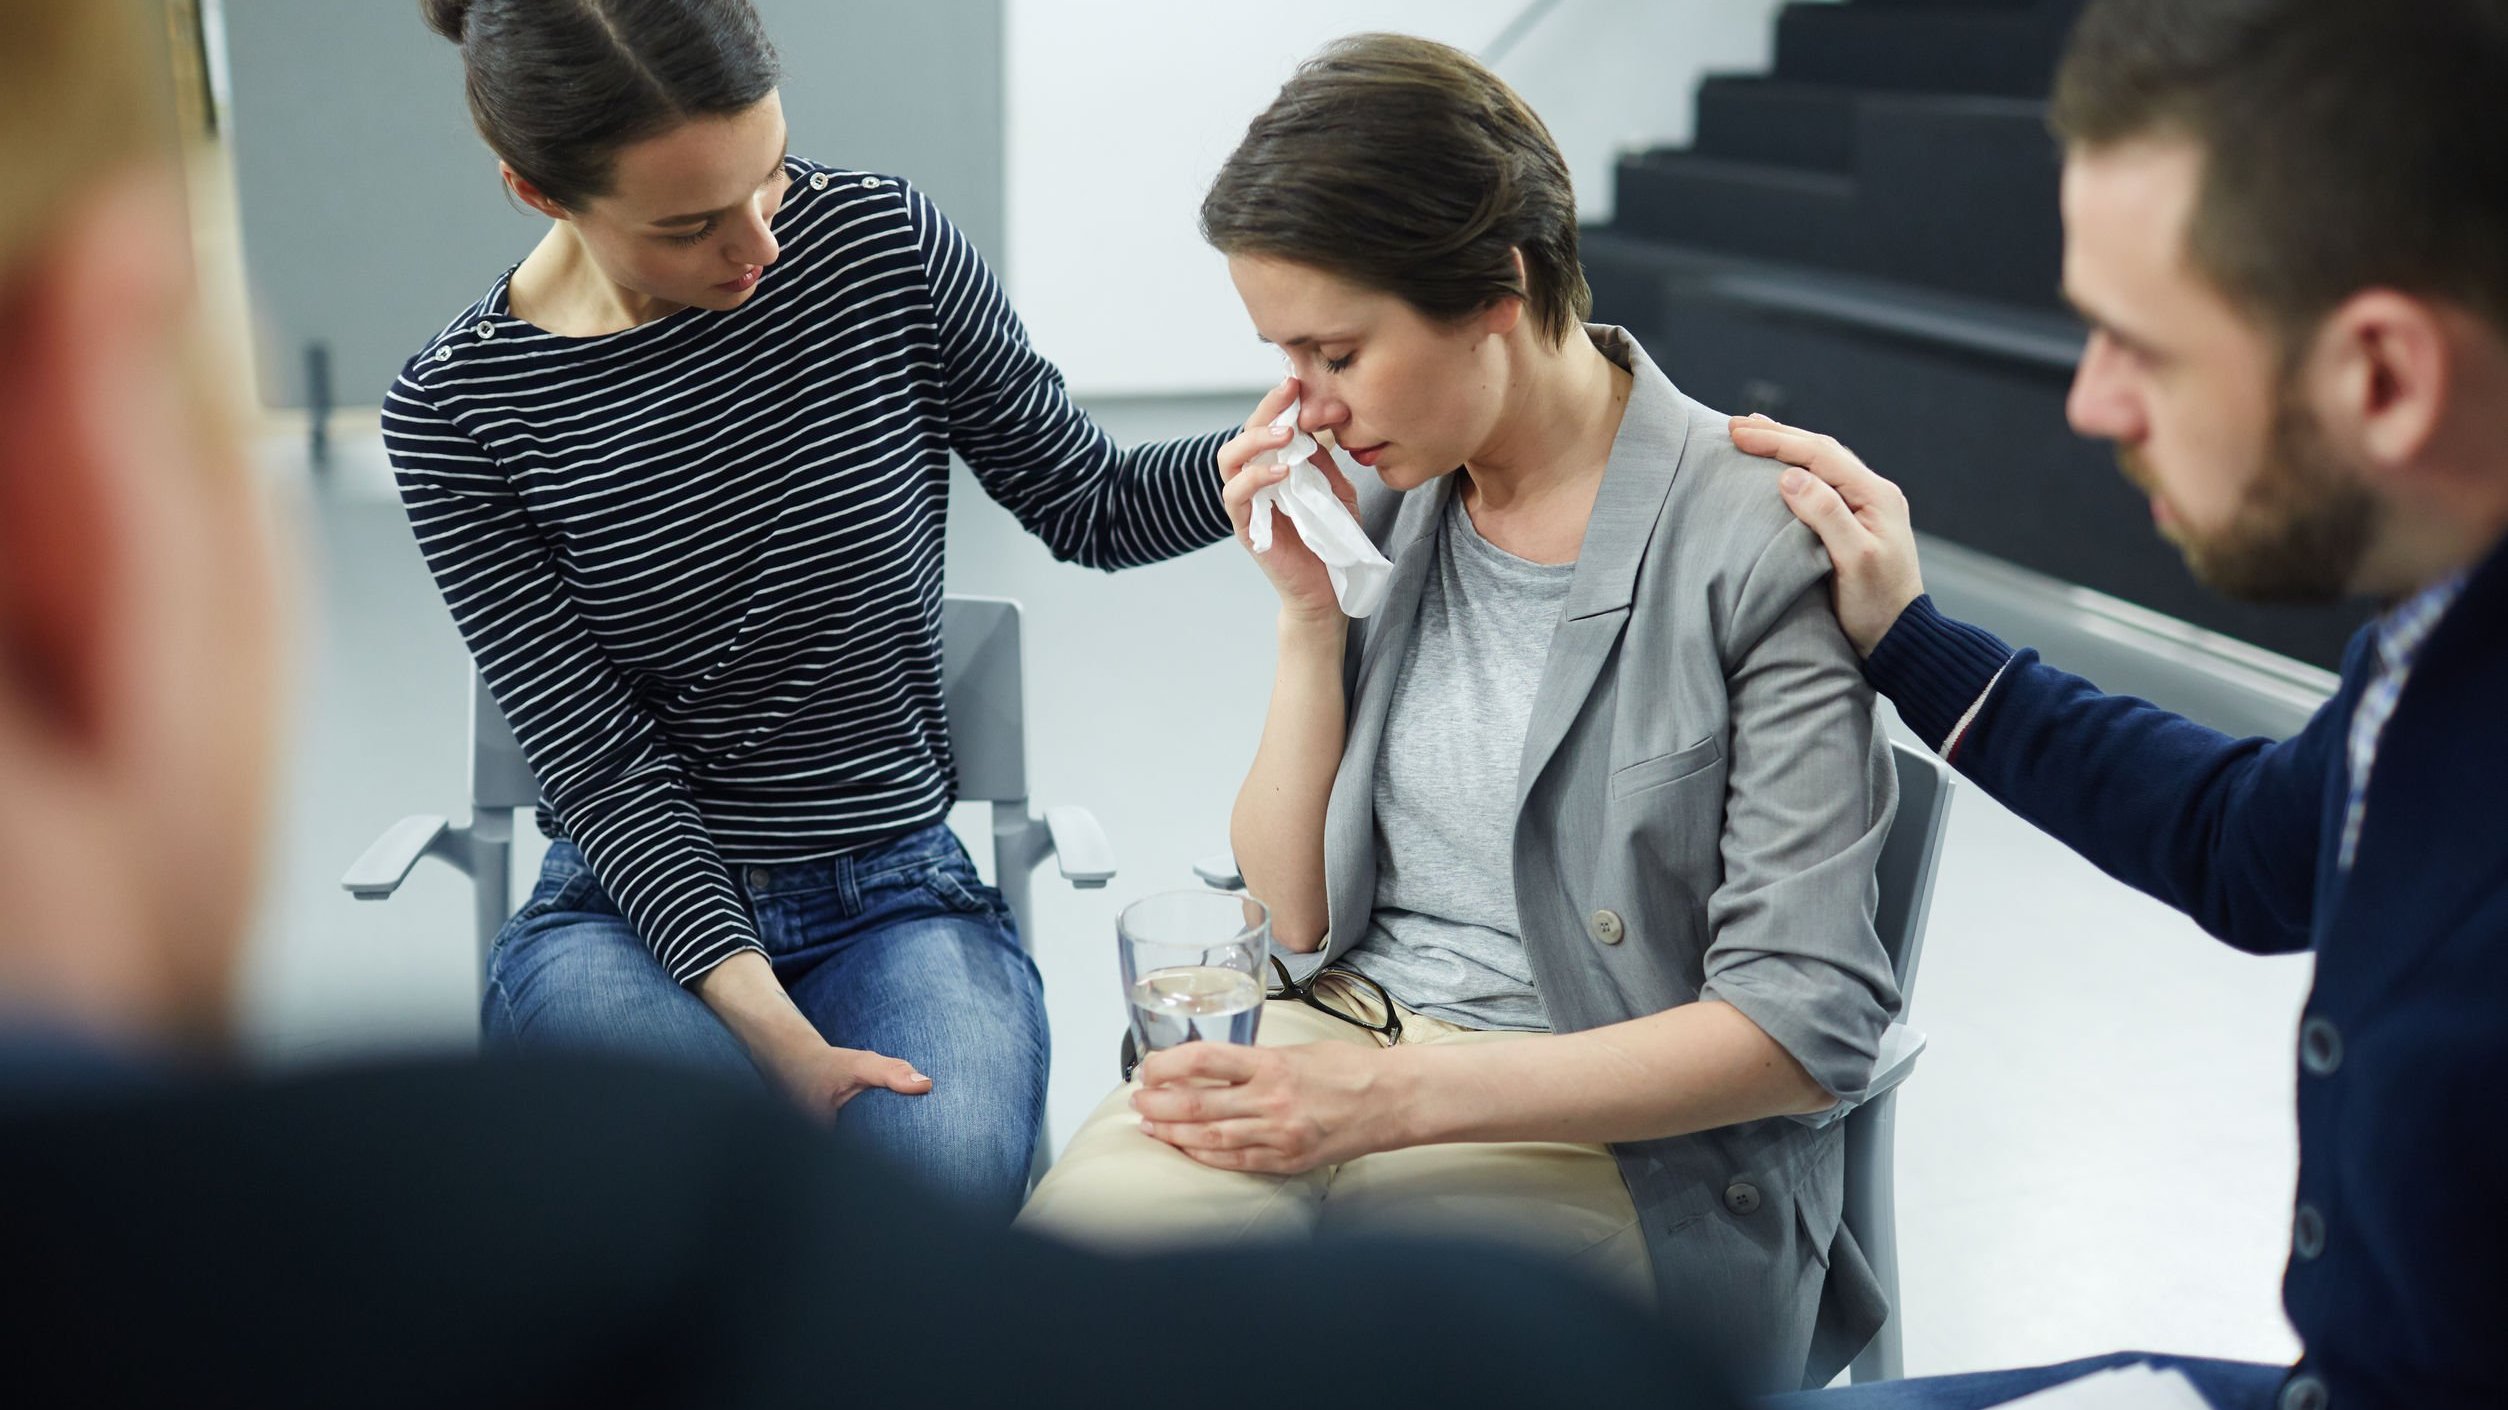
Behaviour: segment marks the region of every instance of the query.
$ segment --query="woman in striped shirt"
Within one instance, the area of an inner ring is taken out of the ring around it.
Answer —
[[[1229,535],[1214,489],[1217,436],[1120,452],[1071,402],[971,246],[922,195],[898,179],[829,168],[788,155],[775,56],[747,0],[422,0],[430,24],[462,45],[472,111],[515,195],[553,219],[547,238],[411,360],[389,393],[383,429],[404,502],[432,574],[544,788],[539,824],[554,839],[537,890],[497,942],[482,1011],[490,1042],[620,1049],[763,1075],[943,1188],[1006,1216],[1017,1205],[1042,1111],[1048,1045],[1038,979],[997,892],[983,886],[944,821],[953,792],[938,635],[949,452],[1059,557],[1106,569],[1159,561]]]

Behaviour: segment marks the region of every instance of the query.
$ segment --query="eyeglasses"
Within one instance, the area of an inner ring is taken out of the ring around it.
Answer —
[[[1303,986],[1292,979],[1283,961],[1276,955],[1269,958],[1280,984],[1266,995],[1272,999],[1294,999],[1325,1014],[1379,1036],[1388,1047],[1399,1044],[1402,1028],[1398,1009],[1382,985],[1357,970],[1336,964],[1317,971]],[[1375,1012],[1383,1016],[1376,1021],[1334,1006],[1316,992],[1317,984],[1329,975],[1342,979],[1361,1001],[1372,996]]]
[[[1275,955],[1268,958],[1279,980],[1279,986],[1267,992],[1266,999],[1295,999],[1327,1015],[1378,1036],[1388,1048],[1399,1043],[1402,1030],[1399,1011],[1382,985],[1354,969],[1336,965],[1320,970],[1302,986],[1292,979],[1284,963]],[[1382,1020],[1376,1021],[1338,1009],[1314,992],[1316,983],[1328,975],[1338,976],[1360,991],[1362,999],[1371,995]],[[1134,1034],[1127,1030],[1122,1040],[1120,1063],[1123,1080],[1130,1082],[1141,1057]]]

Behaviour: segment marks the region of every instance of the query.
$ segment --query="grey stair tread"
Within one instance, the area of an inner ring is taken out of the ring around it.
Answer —
[[[1679,151],[1656,151],[1625,159],[1616,171],[1616,226],[1634,234],[1828,267],[1851,267],[1856,191],[1853,179],[1836,174],[1717,159]]]
[[[1857,113],[1866,91],[1829,85],[1795,83],[1754,75],[1712,75],[1702,82],[1697,97],[1693,147],[1700,155],[1843,172],[1852,167]]]
[[[1796,2],[1780,12],[1777,21],[1774,76],[1787,80],[1878,89],[1999,94],[2016,97],[2044,96],[2071,13],[2065,8],[1874,7]]]

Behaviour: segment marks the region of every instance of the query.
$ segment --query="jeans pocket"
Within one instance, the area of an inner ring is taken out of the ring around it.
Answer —
[[[1009,914],[1006,902],[998,890],[981,882],[972,870],[972,864],[961,859],[946,859],[924,869],[917,877],[919,887],[948,909],[961,913],[1003,919]]]

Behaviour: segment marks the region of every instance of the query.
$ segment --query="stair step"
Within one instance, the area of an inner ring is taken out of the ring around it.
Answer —
[[[1615,228],[1624,232],[1687,245],[1837,269],[1858,268],[1853,227],[1857,202],[1855,181],[1846,176],[1757,163],[1728,161],[1675,150],[1658,150],[1624,158],[1617,168]]]
[[[1980,10],[2031,10],[2039,7],[2043,0],[1848,0],[1862,8],[1878,10],[1953,10],[1973,13]]]
[[[1697,96],[1693,148],[1699,155],[1725,160],[1763,163],[1842,173],[1851,171],[1854,158],[1855,129],[1860,90],[1823,85],[1793,83],[1752,75],[1710,75],[1702,81]]]
[[[1688,395],[1722,411],[1758,410],[1836,436],[1907,490],[1925,531],[2321,666],[2337,665],[2361,615],[2356,609],[2250,608],[2199,589],[2163,540],[2150,532],[2147,507],[2115,474],[2108,446],[2072,435],[2063,418],[2069,369],[1978,351],[2013,326],[2069,326],[2054,316],[1960,310],[1961,303],[1868,281],[1736,267],[1739,261],[1597,234],[1585,247],[1597,318],[1629,327],[1661,370]],[[1820,302],[1860,287],[1862,304],[1902,300],[1913,314],[1895,334],[1857,312],[1840,320],[1818,315]],[[1981,337],[1941,337],[1921,330],[1967,318],[1979,322]],[[1769,298],[1790,279],[1801,297]]]
[[[2058,201],[2059,150],[2044,126],[2044,104],[2009,99],[1910,95],[1873,97],[1862,107],[1858,143],[1858,231],[1867,267],[1913,284],[2035,307],[2058,307],[2062,238]]]
[[[1881,89],[2044,97],[2075,6],[2065,3],[2044,4],[2026,9],[1928,6],[1877,6],[1797,2],[1784,7],[1777,19],[1775,78],[1797,82]]]

